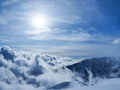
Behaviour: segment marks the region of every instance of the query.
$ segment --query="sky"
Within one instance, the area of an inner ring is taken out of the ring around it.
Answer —
[[[8,46],[12,48],[18,49],[38,51],[39,52],[52,54],[62,56],[75,56],[73,57],[82,56],[92,56],[96,57],[103,56],[120,56],[119,52],[120,50],[120,0],[0,0],[0,46]]]

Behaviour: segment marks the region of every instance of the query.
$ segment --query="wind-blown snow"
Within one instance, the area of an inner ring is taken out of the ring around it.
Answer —
[[[70,89],[79,90],[74,88],[81,88],[86,87],[86,88],[92,85],[96,86],[97,88],[97,85],[101,85],[103,84],[98,84],[100,80],[100,78],[104,80],[103,78],[119,78],[120,76],[120,69],[119,58],[101,58],[97,59],[97,58],[81,60],[72,59],[67,57],[62,57],[44,54],[29,52],[22,51],[18,51],[11,49],[8,47],[1,47],[0,50],[0,90],[37,90],[56,89],[65,89],[69,88]],[[103,83],[106,85],[107,85],[105,82]],[[103,65],[102,66],[102,67],[99,66]]]

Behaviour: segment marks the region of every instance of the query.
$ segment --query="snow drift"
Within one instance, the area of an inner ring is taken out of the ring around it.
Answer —
[[[104,79],[119,78],[120,76],[120,63],[119,58],[111,58],[107,57],[101,58],[96,58],[81,60],[72,59],[67,57],[60,57],[51,55],[35,53],[32,52],[18,51],[11,49],[8,47],[1,47],[0,50],[0,90],[36,90],[55,89],[65,89],[79,86],[82,87],[86,86],[87,88],[89,85],[93,85],[97,84],[100,79]]]

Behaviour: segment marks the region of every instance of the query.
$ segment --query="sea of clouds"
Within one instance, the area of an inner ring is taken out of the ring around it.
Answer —
[[[78,59],[72,59],[68,57],[62,57],[46,54],[37,53],[33,52],[23,51],[14,50],[6,46],[4,47],[0,47],[0,90],[37,90],[60,89],[77,90],[81,88],[83,90],[93,90],[98,90],[98,88],[102,87],[106,87],[105,90],[107,90],[106,88],[110,89],[110,86],[112,89],[116,90],[120,90],[119,84],[118,84],[120,81],[119,79],[120,75],[120,62],[119,60],[120,58],[101,58],[96,58],[81,60],[82,59],[76,60]],[[89,79],[86,83],[84,80],[80,75],[83,74],[83,75],[87,75],[88,72],[88,79]],[[94,78],[92,77],[96,74],[98,74],[99,76]],[[99,74],[102,73],[99,71],[103,71],[105,70],[104,74],[103,74]],[[100,75],[102,75],[105,78],[101,78],[100,80]],[[105,76],[106,74],[111,76],[107,77]],[[110,70],[110,74],[109,74],[107,70]],[[112,78],[118,78],[116,79],[110,79]],[[117,82],[113,84],[113,81]],[[110,85],[112,85],[112,84],[114,85],[111,87]],[[104,88],[100,88],[102,89],[104,90]],[[93,72],[90,71],[94,70],[93,71]],[[103,66],[100,65],[102,64]],[[96,71],[98,70],[99,72]],[[87,70],[87,74],[86,72]]]
[[[74,60],[70,58],[66,57],[53,56],[51,55],[36,53],[23,51],[19,51],[11,49],[8,47],[1,47],[0,50],[0,90],[35,90],[40,88],[45,89],[53,86],[59,83],[68,81],[72,81],[74,74],[64,66],[72,64],[79,61],[75,60]]]

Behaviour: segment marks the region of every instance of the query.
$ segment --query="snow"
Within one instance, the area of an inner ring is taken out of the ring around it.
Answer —
[[[80,86],[72,88],[66,89],[64,90],[120,90],[120,79],[116,78],[118,79],[106,79],[101,82],[100,82],[96,85],[92,86],[88,86],[80,87]]]

